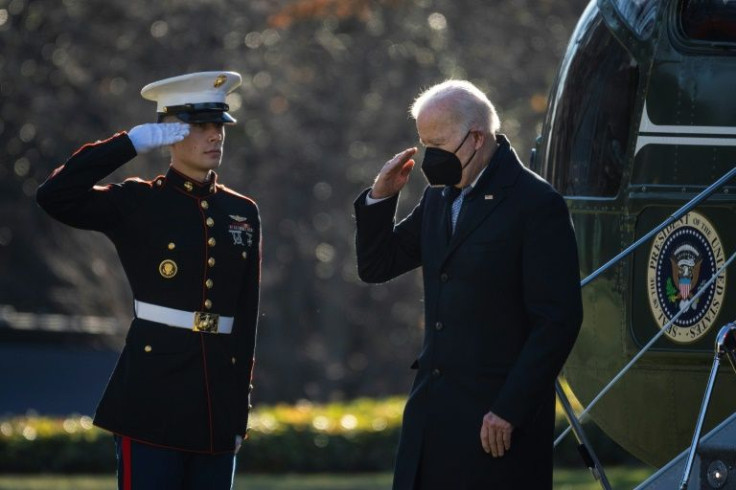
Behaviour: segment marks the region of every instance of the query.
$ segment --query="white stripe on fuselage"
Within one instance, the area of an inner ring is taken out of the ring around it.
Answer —
[[[635,150],[635,155],[645,146],[649,144],[701,146],[736,146],[736,126],[701,126],[679,125],[659,125],[652,122],[648,115],[647,108],[645,103],[640,124],[639,133]]]

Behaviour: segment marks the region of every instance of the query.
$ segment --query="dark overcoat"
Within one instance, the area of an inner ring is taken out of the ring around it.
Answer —
[[[548,183],[522,165],[505,136],[498,135],[499,146],[485,171],[465,200],[454,235],[450,231],[450,188],[427,187],[419,204],[401,223],[393,225],[398,196],[367,206],[364,191],[355,202],[357,227],[356,242],[360,278],[368,282],[384,282],[415,268],[422,267],[425,299],[425,332],[422,350],[412,368],[417,370],[405,410],[394,476],[394,490],[551,489],[554,410],[554,381],[574,343],[583,318],[577,248],[569,213],[564,200]],[[491,411],[514,425],[510,451],[497,459],[484,452],[479,439],[483,416]]]
[[[206,312],[235,318],[231,334],[197,332],[134,317],[123,350],[94,417],[94,424],[132,439],[174,449],[206,453],[228,452],[234,449],[236,436],[246,435],[258,313],[261,251],[260,217],[255,202],[213,181],[200,185],[172,169],[151,181],[130,179],[120,184],[101,186],[94,185],[137,155],[127,135],[123,132],[105,141],[84,146],[46,180],[37,193],[37,202],[53,217],[70,226],[102,232],[114,243],[136,300],[187,312]]]

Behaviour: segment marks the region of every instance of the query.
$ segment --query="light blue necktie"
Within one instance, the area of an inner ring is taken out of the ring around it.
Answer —
[[[454,233],[458,217],[466,194],[472,190],[472,186],[466,186],[461,192],[455,199],[452,204],[451,209],[451,214],[452,232]]]

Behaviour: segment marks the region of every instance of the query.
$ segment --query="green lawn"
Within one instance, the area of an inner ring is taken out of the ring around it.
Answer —
[[[301,475],[237,475],[234,490],[390,490],[391,475],[386,473],[356,474],[337,475],[333,474]],[[111,476],[65,476],[61,475],[27,476],[0,475],[0,490],[116,490],[115,478]],[[597,490],[601,488],[587,470],[576,470],[560,469],[555,471],[555,490]],[[645,480],[653,471],[646,468],[607,468],[606,473],[613,488],[617,490],[629,490]]]

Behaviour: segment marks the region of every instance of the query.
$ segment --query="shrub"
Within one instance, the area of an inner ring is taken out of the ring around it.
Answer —
[[[363,398],[344,403],[317,404],[302,402],[292,405],[280,404],[268,407],[257,407],[252,413],[248,438],[238,456],[238,471],[254,472],[366,472],[391,470],[398,441],[405,398],[394,397],[379,400]],[[110,434],[93,426],[90,417],[76,415],[65,418],[55,418],[32,416],[8,418],[0,422],[0,473],[110,473],[115,471],[114,443]],[[629,464],[634,460],[594,426],[587,424],[585,429],[602,464]],[[573,435],[569,435],[555,452],[556,465],[581,465]],[[556,434],[560,433],[567,424],[558,408]]]

